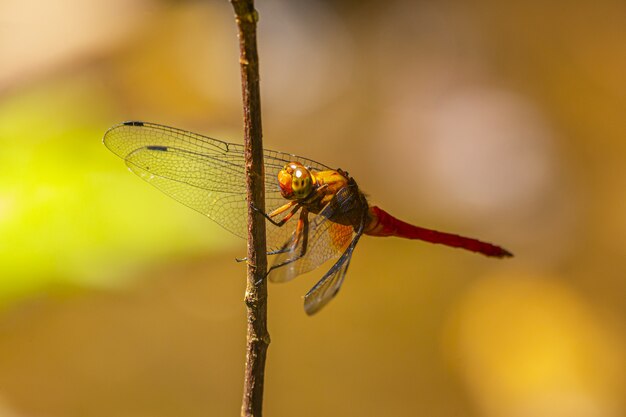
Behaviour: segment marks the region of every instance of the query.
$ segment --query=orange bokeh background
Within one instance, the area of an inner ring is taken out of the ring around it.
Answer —
[[[626,3],[609,0],[596,2],[396,1],[387,2],[257,0],[265,147],[305,156],[349,171],[373,202],[409,222],[500,243],[517,255],[511,260],[495,260],[447,248],[391,238],[362,238],[341,293],[314,318],[304,315],[301,297],[321,275],[320,269],[287,284],[269,286],[269,329],[272,338],[266,372],[265,413],[272,416],[370,416],[393,415],[516,417],[616,417],[625,415],[626,174]],[[238,415],[241,400],[245,338],[245,267],[233,260],[245,252],[245,244],[206,218],[167,198],[134,176],[100,142],[107,127],[124,120],[146,120],[190,130],[228,141],[241,142],[242,118],[237,37],[232,11],[227,1],[92,0],[55,2],[4,0],[0,5],[0,392],[0,416],[135,417]]]

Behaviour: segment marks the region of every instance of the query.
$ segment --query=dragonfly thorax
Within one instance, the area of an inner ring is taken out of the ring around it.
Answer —
[[[298,162],[289,162],[278,174],[278,178],[281,194],[285,198],[291,200],[298,200],[307,197],[313,190],[315,181],[310,171],[305,166]]]

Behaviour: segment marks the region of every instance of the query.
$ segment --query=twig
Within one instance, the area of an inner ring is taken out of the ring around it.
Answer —
[[[267,267],[265,225],[265,219],[258,211],[265,211],[263,154],[258,59],[256,40],[256,26],[258,17],[253,0],[230,0],[235,12],[240,48],[240,59],[242,82],[247,193],[249,206],[248,213],[248,247],[247,256],[248,262],[245,301],[247,308],[247,341],[244,389],[241,412],[242,417],[261,417],[262,411],[265,358],[270,339],[267,329],[267,288],[266,275]],[[260,210],[252,209],[252,205]]]

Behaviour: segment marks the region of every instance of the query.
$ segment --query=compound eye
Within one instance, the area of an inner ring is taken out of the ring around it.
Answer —
[[[281,191],[281,195],[285,198],[291,200],[297,200],[309,196],[313,189],[313,179],[311,173],[300,162],[292,162],[285,165],[283,169],[278,174],[278,180]]]
[[[312,187],[312,183],[311,176],[309,172],[306,168],[302,167],[296,167],[292,175],[292,189],[294,194],[296,198],[302,198],[306,197],[310,194]]]

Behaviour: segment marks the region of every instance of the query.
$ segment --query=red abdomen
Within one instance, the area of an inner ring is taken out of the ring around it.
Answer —
[[[370,215],[371,219],[364,233],[373,236],[393,236],[410,239],[416,239],[438,244],[461,248],[493,257],[508,257],[513,256],[510,252],[499,246],[495,245],[475,239],[419,227],[409,224],[398,219],[376,206],[370,207]]]

